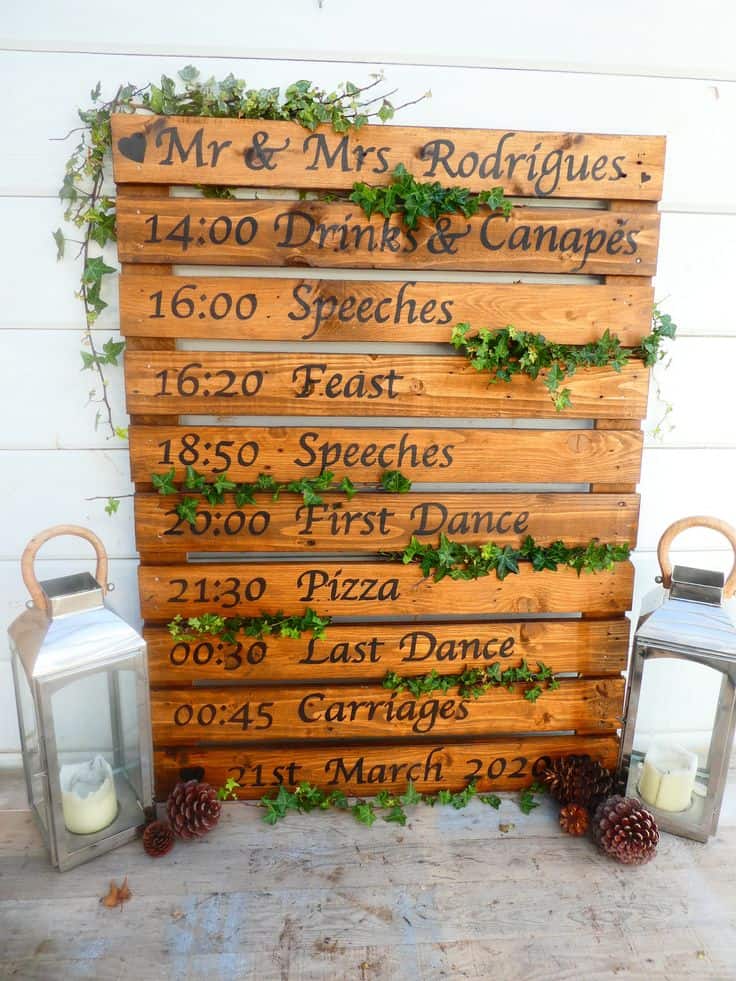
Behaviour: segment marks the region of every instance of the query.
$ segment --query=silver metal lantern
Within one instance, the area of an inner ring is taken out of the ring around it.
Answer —
[[[152,752],[145,642],[135,631],[103,604],[107,590],[107,557],[102,543],[90,530],[75,526],[57,526],[41,533],[30,541],[22,557],[22,575],[31,597],[29,608],[9,627],[10,643],[25,774],[29,801],[55,866],[64,871],[131,840],[144,823],[144,809],[152,804]],[[75,535],[93,544],[97,557],[96,576],[80,573],[39,583],[34,572],[34,557],[42,544],[57,535]]]
[[[638,797],[654,815],[661,830],[705,842],[717,827],[733,743],[736,718],[736,627],[721,603],[736,591],[736,562],[724,584],[724,574],[681,566],[672,569],[668,553],[674,537],[689,527],[702,526],[718,530],[728,538],[736,554],[736,528],[711,517],[691,517],[674,523],[663,533],[658,549],[662,585],[668,592],[658,609],[641,617],[636,631],[628,684],[619,768],[620,786],[627,796]]]

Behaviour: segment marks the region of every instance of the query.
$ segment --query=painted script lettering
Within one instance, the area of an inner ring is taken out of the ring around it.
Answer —
[[[462,721],[470,715],[466,700],[454,698],[422,698],[400,697],[331,700],[324,692],[309,692],[301,699],[297,710],[299,719],[306,724],[321,723],[335,724],[379,721],[387,724],[409,722],[411,731],[422,734],[431,732],[439,721]]]

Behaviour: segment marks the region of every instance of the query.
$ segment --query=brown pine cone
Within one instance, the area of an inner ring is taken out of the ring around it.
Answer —
[[[542,774],[542,779],[552,796],[564,806],[571,803],[578,803],[591,810],[610,794],[613,786],[613,777],[609,770],[586,754],[578,755],[573,754],[552,760]]]
[[[174,831],[169,823],[164,821],[153,821],[146,826],[143,835],[143,847],[147,854],[152,857],[160,857],[166,854],[173,848],[175,841]]]
[[[211,785],[193,780],[189,781],[177,783],[169,796],[167,804],[167,813],[175,834],[179,837],[189,839],[201,837],[215,827],[219,820],[222,806],[217,798],[217,792]]]
[[[587,808],[579,804],[573,803],[565,806],[561,809],[559,819],[562,830],[568,834],[575,836],[581,836],[585,834],[587,830],[589,822],[589,814]]]
[[[644,864],[654,857],[659,839],[659,833],[655,819],[637,799],[614,795],[599,805],[594,816],[592,827],[594,840],[605,853],[625,864]]]

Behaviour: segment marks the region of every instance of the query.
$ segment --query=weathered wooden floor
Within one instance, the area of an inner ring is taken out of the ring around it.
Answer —
[[[60,874],[50,868],[27,810],[17,781],[0,775],[0,976],[30,979],[88,978],[103,981],[178,979],[300,979],[401,979],[539,979],[736,979],[736,822],[731,802],[717,837],[705,846],[664,835],[657,860],[642,868],[627,869],[597,854],[589,842],[561,836],[549,802],[526,818],[508,796],[498,813],[474,801],[466,810],[415,808],[406,829],[380,822],[368,830],[343,813],[290,818],[273,830],[262,824],[257,807],[229,804],[218,829],[200,843],[179,843],[168,857],[153,861],[137,842],[79,869]],[[110,881],[127,875],[134,898],[122,909],[108,910],[98,904]],[[504,834],[498,825],[510,822],[516,827]]]

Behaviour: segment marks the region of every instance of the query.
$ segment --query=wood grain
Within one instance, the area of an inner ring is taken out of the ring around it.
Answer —
[[[482,418],[560,417],[542,380],[516,374],[509,382],[489,383],[490,376],[474,368],[464,357],[380,355],[227,353],[203,351],[171,352],[128,351],[125,355],[126,402],[129,413],[323,416],[332,414],[347,416]],[[641,362],[631,361],[618,372],[611,368],[586,368],[564,382],[571,394],[571,405],[562,413],[567,419],[617,415],[622,418],[642,418],[646,413],[649,371]]]
[[[556,691],[546,691],[533,703],[523,697],[523,688],[489,690],[475,699],[465,700],[455,691],[416,698],[407,692],[395,694],[379,685],[341,686],[234,687],[171,689],[156,689],[151,692],[152,727],[154,746],[193,743],[245,743],[287,739],[291,741],[373,739],[425,736],[480,736],[547,731],[610,732],[620,725],[624,687],[623,679],[594,680],[565,680]]]
[[[609,767],[615,767],[619,743],[614,736],[541,736],[517,738],[505,737],[463,742],[370,745],[269,747],[171,747],[155,749],[156,797],[164,801],[177,780],[202,767],[204,779],[216,786],[223,786],[228,778],[236,779],[240,785],[236,795],[241,799],[257,799],[269,795],[282,784],[292,786],[301,781],[308,781],[326,791],[340,789],[350,796],[371,797],[381,789],[403,793],[410,779],[420,792],[435,792],[441,789],[457,791],[474,778],[480,791],[513,791],[530,785],[549,759],[573,753],[586,753]]]
[[[507,219],[497,212],[473,217],[444,216],[435,223],[424,220],[411,232],[396,218],[366,217],[355,204],[306,201],[245,201],[162,197],[120,200],[116,211],[119,259],[123,262],[209,264],[215,265],[463,270],[649,276],[655,275],[660,216],[649,213],[627,213],[593,209],[549,209],[516,207]]]
[[[135,496],[136,543],[140,552],[165,554],[169,562],[186,556],[187,551],[231,552],[236,551],[322,551],[375,552],[404,548],[414,533],[423,541],[435,541],[441,532],[456,540],[479,543],[490,540],[517,545],[528,535],[545,544],[560,538],[568,544],[586,544],[593,536],[605,541],[635,542],[639,503],[638,495],[562,494],[439,494],[415,493],[399,495],[360,493],[348,502],[344,494],[323,494],[323,504],[306,506],[300,495],[286,494],[274,502],[270,494],[257,494],[255,505],[236,506],[233,495],[228,493],[222,505],[210,506],[202,499],[194,527],[178,518],[175,509],[183,497],[141,493]]]
[[[448,343],[453,324],[466,321],[476,327],[500,328],[512,323],[519,330],[539,332],[557,343],[583,344],[596,340],[606,328],[617,334],[625,346],[634,346],[651,330],[652,288],[580,285],[397,282],[279,278],[139,275],[133,272],[119,276],[120,331],[128,337],[216,338],[245,340],[382,341],[425,343]]]
[[[419,179],[462,184],[476,191],[500,185],[510,194],[519,195],[658,200],[661,195],[665,142],[662,136],[641,136],[368,125],[343,135],[324,125],[313,134],[294,122],[117,114],[112,117],[114,177],[117,183],[212,184],[349,190],[357,179],[373,184],[388,184],[392,170],[401,162]],[[268,148],[282,148],[269,155]]]
[[[524,657],[533,669],[540,660],[558,673],[575,672],[587,677],[619,674],[625,667],[630,622],[624,618],[606,620],[574,621],[509,621],[446,623],[421,622],[398,624],[331,624],[324,639],[316,640],[309,634],[297,639],[267,636],[260,639],[242,636],[236,644],[224,643],[220,637],[202,636],[191,642],[176,642],[165,627],[145,627],[150,682],[156,686],[250,682],[381,681],[388,670],[415,677],[436,670],[444,674],[460,673],[467,668],[488,666],[497,660],[502,666],[515,665]]]
[[[570,568],[535,573],[524,563],[519,574],[512,574],[502,581],[490,576],[474,581],[457,581],[447,578],[439,582],[422,578],[419,566],[390,562],[314,561],[310,563],[297,562],[200,564],[139,567],[139,580],[142,617],[148,621],[168,622],[175,614],[192,617],[205,611],[253,616],[269,613],[301,614],[311,604],[321,615],[371,617],[434,615],[449,611],[456,615],[526,613],[620,613],[629,609],[634,571],[629,562],[619,563],[612,572],[579,575]]]
[[[177,481],[183,479],[187,463],[210,475],[227,470],[232,480],[253,480],[263,471],[283,481],[314,475],[331,468],[339,479],[346,475],[356,482],[378,483],[385,469],[399,469],[413,481],[479,481],[499,483],[582,482],[635,482],[639,479],[643,439],[641,431],[414,428],[345,428],[322,426],[317,421],[313,427],[133,426],[129,429],[133,481],[150,486],[151,473],[174,467]]]

